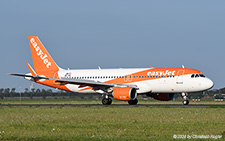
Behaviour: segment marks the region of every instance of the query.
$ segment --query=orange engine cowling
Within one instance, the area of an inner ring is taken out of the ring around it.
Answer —
[[[131,87],[117,87],[119,88],[114,88],[113,93],[112,92],[114,99],[125,101],[128,101],[136,99],[137,95],[137,92],[135,88]]]

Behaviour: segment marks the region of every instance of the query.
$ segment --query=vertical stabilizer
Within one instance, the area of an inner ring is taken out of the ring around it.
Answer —
[[[59,71],[59,68],[43,45],[37,36],[28,36],[30,46],[31,50],[35,72],[38,74],[36,75],[45,75],[47,77],[54,77],[51,75]]]

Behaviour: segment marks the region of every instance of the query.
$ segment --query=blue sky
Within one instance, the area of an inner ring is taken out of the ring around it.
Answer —
[[[179,67],[184,64],[185,67],[197,69],[201,71],[208,77],[214,81],[216,89],[225,87],[225,7],[225,0],[219,0],[215,1],[209,0],[191,0],[187,1],[175,0],[143,0],[139,1],[135,0],[116,0],[112,1],[108,0],[66,0],[62,1],[48,0],[38,1],[22,0],[18,1],[6,0],[0,2],[0,44],[1,52],[0,59],[1,63],[0,76],[0,88],[13,87],[23,89],[30,86],[30,82],[23,79],[7,75],[7,73],[25,73],[29,72],[25,62],[32,64],[32,60],[27,37],[31,35],[37,35],[60,67],[65,68],[83,69],[96,68],[100,66],[103,68],[117,68],[160,67]],[[44,88],[37,84],[34,84],[34,88]]]

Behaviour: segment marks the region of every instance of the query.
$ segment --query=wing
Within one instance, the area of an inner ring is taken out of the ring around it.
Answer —
[[[96,81],[87,80],[71,79],[50,79],[52,80],[56,80],[54,81],[62,84],[70,84],[79,85],[78,89],[79,88],[88,87],[92,87],[93,90],[102,90],[106,92],[108,92],[107,88],[108,89],[114,87],[126,87],[127,85],[122,84],[118,84],[108,83]]]
[[[58,82],[64,84],[71,84],[80,85],[79,88],[86,87],[86,86],[95,87],[117,87],[118,85],[118,84],[108,83],[96,81],[85,80],[75,79],[51,79],[50,77],[50,80],[55,80],[55,82]],[[124,86],[126,85],[119,84],[120,86]]]
[[[64,79],[66,78],[60,79],[50,78],[38,76],[27,75],[21,74],[8,74],[11,75],[25,77],[25,78],[28,77],[33,78],[38,80],[39,79],[43,79],[52,80],[63,85],[69,84],[78,85],[79,85],[79,88],[86,87],[91,87],[94,89],[92,90],[97,90],[101,89],[101,90],[105,91],[109,88],[114,87],[132,87],[137,88],[137,86],[136,85],[122,84],[107,83],[98,81],[85,80],[77,79]]]

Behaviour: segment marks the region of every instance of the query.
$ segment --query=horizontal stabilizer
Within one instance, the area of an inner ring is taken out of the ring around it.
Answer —
[[[23,77],[28,77],[38,79],[49,79],[49,78],[38,76],[25,75],[27,74],[23,75],[25,74],[9,74],[7,75],[11,75]]]

